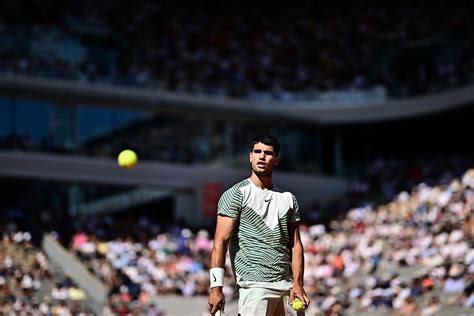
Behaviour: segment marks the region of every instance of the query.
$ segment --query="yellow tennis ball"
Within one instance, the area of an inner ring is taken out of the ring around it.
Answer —
[[[129,169],[134,167],[137,163],[138,159],[136,153],[129,149],[125,149],[127,150],[123,150],[118,156],[118,160],[117,158],[118,163],[121,167]]]
[[[296,311],[303,311],[305,309],[305,305],[303,301],[302,302],[299,298],[295,298],[292,304],[292,308]]]

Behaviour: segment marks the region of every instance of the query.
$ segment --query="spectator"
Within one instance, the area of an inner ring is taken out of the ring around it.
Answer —
[[[421,312],[421,316],[429,316],[434,315],[441,310],[442,306],[438,296],[432,296],[426,307],[423,308]]]
[[[40,4],[43,10],[54,6],[47,24],[39,18],[21,19],[22,12],[9,11],[10,17],[3,22],[0,34],[13,49],[1,51],[0,72],[9,73],[156,88],[198,94],[225,95],[263,100],[271,98],[289,100],[333,97],[338,94],[354,95],[354,89],[365,89],[384,84],[392,94],[404,95],[435,92],[442,88],[464,84],[473,77],[472,42],[472,24],[465,1],[446,4],[443,0],[418,2],[415,6],[403,1],[397,4],[373,3],[369,6],[361,4],[349,6],[329,3],[321,4],[310,2],[296,7],[283,5],[240,7],[232,5],[227,9],[211,6],[202,9],[193,5],[154,3],[139,1],[133,4],[113,5],[107,2],[85,2],[79,8],[73,3],[60,6],[53,0],[50,5]],[[381,59],[381,51],[393,51],[395,56],[387,61],[388,74],[381,74],[371,71],[374,62]],[[461,43],[449,41],[454,35],[462,39]],[[416,55],[421,51],[430,51],[422,59]],[[446,58],[447,48],[457,51]],[[30,5],[29,10],[40,10],[34,5]],[[14,46],[18,42],[31,44]]]

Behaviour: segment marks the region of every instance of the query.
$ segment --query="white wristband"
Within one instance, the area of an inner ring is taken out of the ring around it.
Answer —
[[[224,269],[222,268],[211,268],[210,271],[210,288],[218,287],[218,286],[222,287],[224,282]]]

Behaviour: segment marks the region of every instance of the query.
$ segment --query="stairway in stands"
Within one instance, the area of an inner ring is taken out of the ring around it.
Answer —
[[[55,284],[64,282],[68,277],[57,263],[53,258],[48,257],[49,270],[52,276],[52,278],[43,284],[39,292],[37,293],[42,296],[37,297],[42,299],[46,296],[51,297],[51,291],[55,285]],[[81,307],[86,307],[92,311],[99,311],[101,308],[96,301],[91,298],[92,297],[87,296],[85,300],[80,302]],[[96,313],[96,315],[100,315],[100,313]]]

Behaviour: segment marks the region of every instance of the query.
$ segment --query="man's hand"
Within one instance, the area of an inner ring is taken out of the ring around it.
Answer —
[[[290,303],[291,305],[296,297],[303,301],[305,305],[305,308],[309,306],[310,302],[310,300],[307,295],[304,289],[301,285],[297,285],[293,284],[293,287],[291,291],[290,292]]]
[[[225,303],[225,297],[222,291],[222,287],[215,287],[210,289],[210,293],[208,299],[208,303],[210,307],[210,311],[211,315],[214,315],[218,310],[224,311]]]

